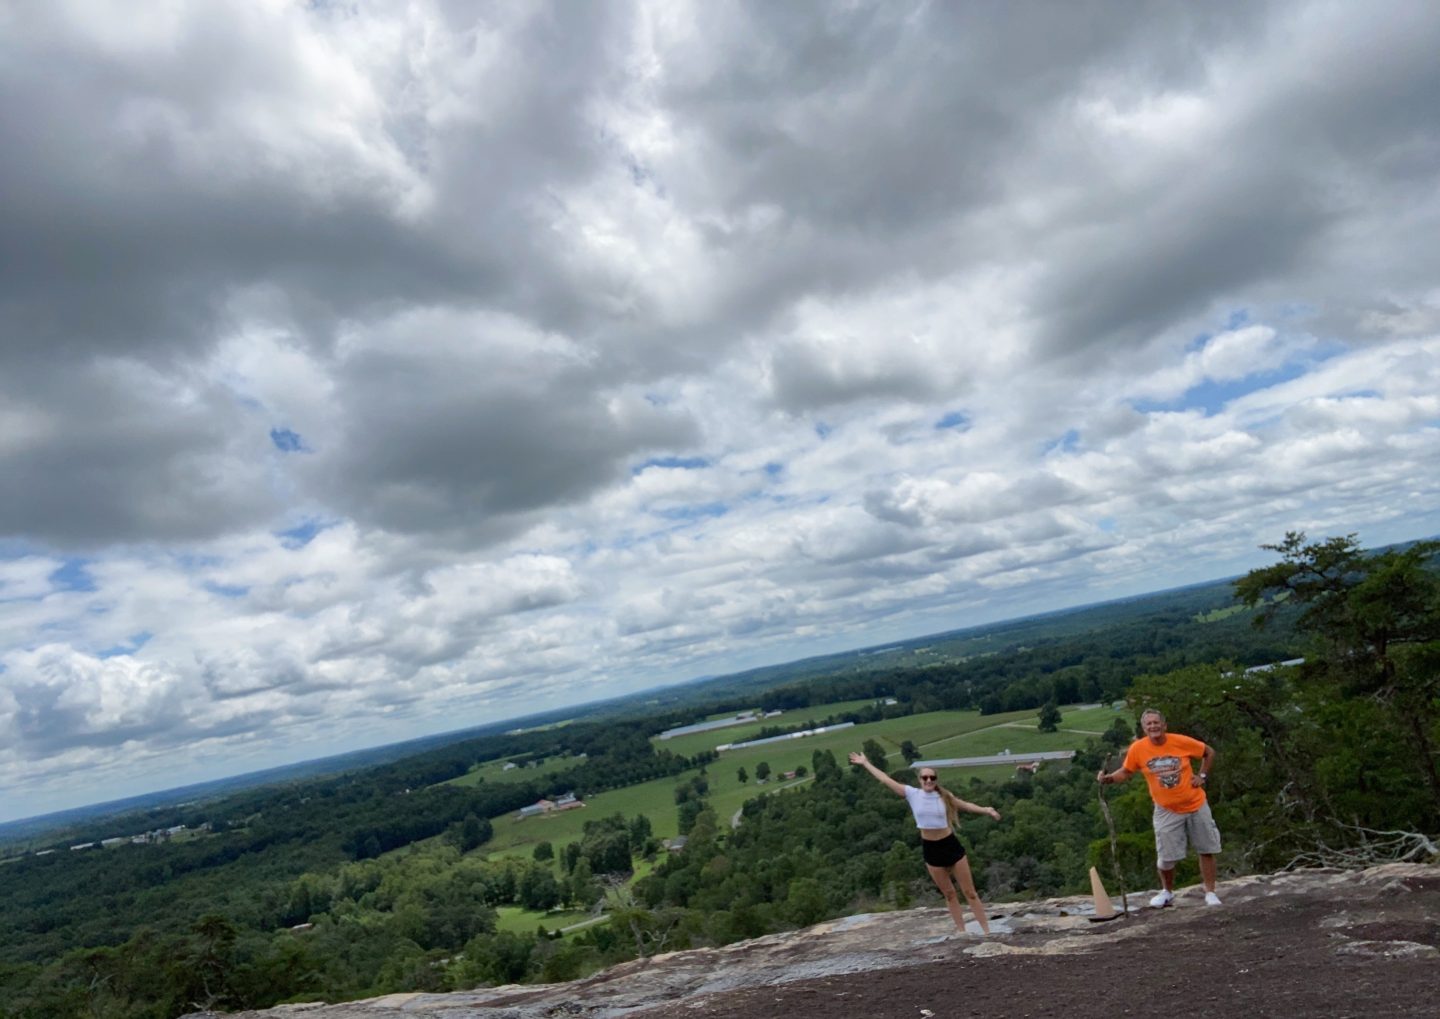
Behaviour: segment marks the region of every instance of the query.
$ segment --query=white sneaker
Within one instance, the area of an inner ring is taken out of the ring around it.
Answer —
[[[1173,892],[1166,890],[1162,890],[1149,900],[1149,906],[1158,908],[1170,906],[1173,902],[1174,896]]]
[[[1212,891],[1207,891],[1205,894],[1205,904],[1208,906],[1219,906],[1223,904],[1216,893]]]

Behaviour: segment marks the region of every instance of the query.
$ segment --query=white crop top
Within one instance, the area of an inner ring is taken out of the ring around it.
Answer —
[[[940,829],[950,827],[950,822],[942,796],[937,792],[926,792],[909,785],[905,787],[905,796],[914,816],[917,828]]]

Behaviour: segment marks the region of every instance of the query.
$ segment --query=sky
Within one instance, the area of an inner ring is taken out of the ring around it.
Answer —
[[[708,675],[1232,575],[1274,560],[1261,546],[1296,530],[1376,544],[1440,533],[1440,6],[1428,2],[1318,3],[496,2],[0,0],[0,821],[558,708]]]

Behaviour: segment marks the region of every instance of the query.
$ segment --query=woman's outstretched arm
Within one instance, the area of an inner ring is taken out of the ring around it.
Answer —
[[[852,751],[849,755],[850,763],[862,766],[876,778],[899,796],[905,797],[905,785],[892,778],[869,761],[865,754]]]
[[[962,799],[952,793],[948,793],[957,810],[970,813],[988,816],[997,821],[1002,817],[993,806],[980,806]]]

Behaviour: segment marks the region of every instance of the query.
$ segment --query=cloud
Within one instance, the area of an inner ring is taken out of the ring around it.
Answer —
[[[1326,3],[1051,7],[859,3],[820,12],[760,2],[561,5],[178,3],[139,20],[122,4],[67,2],[16,7],[0,37],[0,260],[0,473],[0,732],[0,777],[22,813],[162,783],[177,753],[218,774],[800,656],[1234,573],[1262,561],[1256,546],[1296,527],[1386,542],[1439,531],[1438,278],[1440,18],[1431,4],[1393,3],[1382,13]]]

